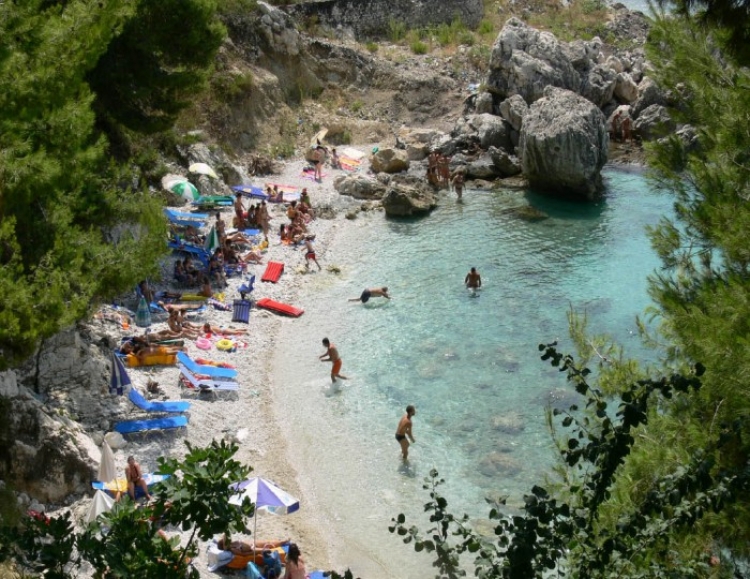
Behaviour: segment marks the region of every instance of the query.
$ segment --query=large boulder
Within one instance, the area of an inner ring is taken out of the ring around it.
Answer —
[[[340,194],[350,196],[356,199],[378,200],[382,198],[386,191],[386,185],[377,180],[361,174],[354,174],[352,175],[343,175],[334,179],[334,187]]]
[[[548,87],[544,92],[544,97],[535,102],[524,119],[519,146],[523,172],[531,187],[572,197],[591,199],[598,197],[602,187],[601,170],[607,160],[609,140],[604,116],[595,105],[572,92],[554,87]]]
[[[70,494],[82,494],[88,491],[89,484],[95,477],[98,455],[96,447],[77,424],[61,415],[52,412],[21,386],[13,397],[0,397],[0,479],[23,491],[36,500],[45,503],[62,503]]]
[[[494,43],[489,63],[488,85],[501,99],[518,93],[528,103],[532,103],[542,97],[546,86],[553,86],[577,91],[581,84],[581,76],[575,69],[567,53],[567,49],[552,33],[539,31],[528,26],[518,18],[513,17],[507,21]]]
[[[370,160],[371,168],[374,173],[378,173],[382,172],[389,173],[396,173],[408,170],[410,163],[406,151],[404,150],[392,148],[383,148],[373,155]]]
[[[612,69],[602,65],[595,65],[584,78],[584,83],[581,90],[581,95],[601,108],[612,99],[615,89],[617,77],[617,73]]]
[[[484,149],[491,147],[496,147],[508,149],[512,146],[510,138],[510,125],[500,117],[487,113],[482,114],[470,115],[461,119],[454,130],[454,134],[459,142],[476,142]]]
[[[382,202],[386,215],[393,217],[406,217],[426,215],[434,209],[437,205],[436,197],[423,182],[411,181],[410,182],[393,180],[389,184],[385,195]]]
[[[645,141],[652,140],[659,137],[662,137],[674,131],[677,126],[669,114],[666,108],[660,105],[655,104],[648,107],[641,112],[633,127],[633,132]]]
[[[513,95],[500,103],[499,108],[501,117],[508,122],[515,131],[520,131],[524,117],[528,110],[528,105],[520,95]]]
[[[515,156],[510,154],[504,150],[492,148],[488,152],[492,159],[494,165],[501,177],[509,177],[521,174],[522,170],[521,161]]]
[[[638,97],[638,86],[628,72],[622,72],[617,75],[614,91],[614,96],[621,102],[629,104],[634,102]]]
[[[649,77],[644,77],[638,86],[638,96],[636,100],[633,104],[631,113],[633,118],[637,119],[643,110],[653,105],[666,105],[666,98],[663,91],[659,88],[655,81]]]

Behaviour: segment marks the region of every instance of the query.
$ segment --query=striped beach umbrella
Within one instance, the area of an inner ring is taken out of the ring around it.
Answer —
[[[218,233],[215,226],[212,226],[210,231],[206,238],[205,242],[204,247],[209,253],[213,254],[213,252],[221,246],[219,238]]]
[[[112,370],[109,390],[111,394],[123,395],[124,387],[131,385],[131,381],[123,364],[119,357],[113,352],[112,355]]]
[[[188,181],[177,181],[172,184],[169,189],[183,198],[188,201],[196,201],[200,197],[200,193],[194,185]]]

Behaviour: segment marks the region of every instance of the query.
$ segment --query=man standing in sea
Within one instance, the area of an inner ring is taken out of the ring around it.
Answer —
[[[321,341],[326,348],[326,352],[319,357],[321,361],[326,362],[328,361],[332,362],[331,379],[334,384],[337,378],[344,380],[348,379],[348,378],[340,374],[341,367],[343,362],[334,344],[331,344],[328,338],[325,338]]]
[[[416,410],[413,405],[409,405],[405,408],[406,412],[400,420],[396,430],[395,437],[401,446],[403,462],[406,462],[408,458],[408,451],[410,444],[415,442],[412,432],[412,417],[416,415]]]

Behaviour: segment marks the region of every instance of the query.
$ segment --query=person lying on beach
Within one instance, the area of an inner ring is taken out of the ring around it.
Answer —
[[[203,325],[203,331],[208,334],[227,335],[239,335],[248,334],[248,330],[243,328],[227,328],[221,327],[217,328],[212,326],[208,322]]]
[[[384,286],[380,288],[369,288],[364,290],[359,298],[352,298],[347,301],[354,302],[358,302],[367,303],[371,297],[383,297],[391,300],[391,297],[388,293],[388,288]]]
[[[240,255],[239,258],[243,263],[249,263],[262,264],[262,257],[259,251],[251,250],[244,254],[245,255]]]
[[[204,306],[201,305],[191,304],[168,304],[162,301],[158,301],[158,305],[170,313],[174,311],[177,312],[184,312],[188,311],[197,310]]]
[[[217,547],[223,551],[231,551],[233,554],[243,556],[253,555],[255,551],[253,544],[245,541],[232,541],[230,537],[224,536],[217,541]],[[291,538],[284,540],[257,540],[255,543],[259,552],[266,549],[274,549],[282,547],[291,543]]]

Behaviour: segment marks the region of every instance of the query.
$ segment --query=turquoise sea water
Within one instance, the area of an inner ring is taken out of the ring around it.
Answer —
[[[479,517],[487,514],[486,495],[509,495],[509,505],[517,505],[533,484],[540,482],[555,460],[544,412],[551,402],[567,406],[575,400],[562,374],[539,359],[538,344],[559,340],[564,351],[572,353],[567,324],[567,310],[587,311],[591,332],[606,332],[631,349],[639,348],[634,318],[649,304],[645,277],[659,265],[643,230],[671,210],[668,196],[650,191],[640,173],[608,168],[605,174],[608,189],[604,200],[594,205],[557,201],[529,192],[466,192],[462,204],[447,193],[431,217],[410,221],[387,221],[380,212],[358,220],[358,226],[342,234],[321,258],[323,267],[335,263],[342,274],[316,273],[308,277],[314,292],[303,305],[306,315],[285,324],[281,343],[295,345],[278,354],[276,363],[281,383],[274,385],[286,402],[284,412],[293,461],[299,470],[301,483],[324,515],[338,563],[350,566],[361,578],[434,576],[428,562],[386,530],[391,518],[402,512],[424,524],[421,505],[429,499],[421,484],[433,466],[447,481],[442,490],[456,513]],[[407,403],[416,405],[415,437],[408,468],[402,465],[394,431]],[[342,373],[350,377],[338,392],[330,391],[329,365],[318,362],[324,336],[336,344],[344,361]],[[388,285],[394,300],[375,298],[365,305],[346,302],[367,287]],[[534,224],[516,218],[510,209],[529,204],[550,216]],[[464,277],[472,265],[481,273],[484,288],[473,298],[462,285]]]

